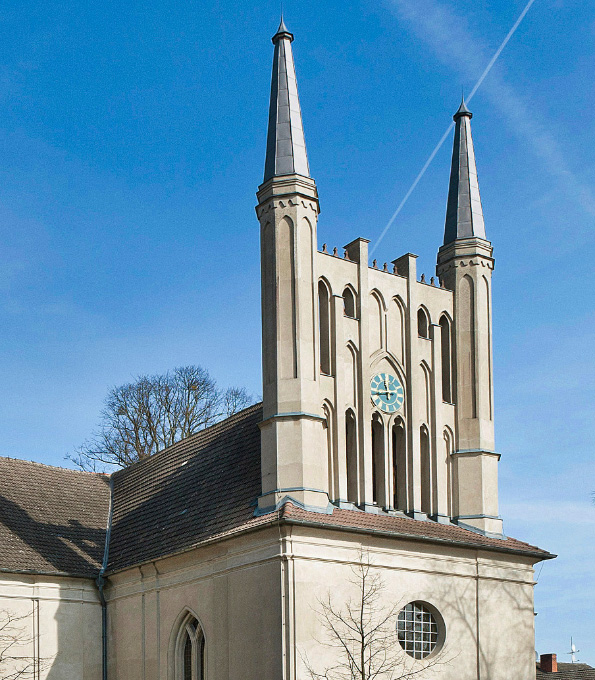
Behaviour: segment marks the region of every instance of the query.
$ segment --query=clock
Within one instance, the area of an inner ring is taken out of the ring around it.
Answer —
[[[380,373],[371,378],[371,398],[373,403],[384,412],[393,413],[400,409],[404,400],[404,390],[398,378],[393,375],[386,373]]]

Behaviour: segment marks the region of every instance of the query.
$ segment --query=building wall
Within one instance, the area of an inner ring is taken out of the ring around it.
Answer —
[[[101,609],[96,588],[92,580],[50,576],[10,574],[4,573],[0,575],[0,610],[20,618],[15,623],[14,632],[21,636],[22,643],[16,647],[16,654],[34,662],[34,670],[30,676],[36,680],[101,680]],[[9,670],[2,666],[2,672]]]
[[[309,677],[303,659],[308,657],[317,671],[335,662],[337,650],[324,646],[318,601],[330,593],[334,603],[340,605],[358,593],[350,580],[362,546],[369,551],[370,559],[386,586],[382,604],[399,608],[414,600],[426,601],[439,611],[445,622],[446,636],[441,655],[431,660],[431,668],[415,677],[445,680],[510,680],[512,669],[516,680],[534,680],[533,573],[530,559],[488,552],[329,530],[285,526],[260,531],[112,576],[108,593],[110,680],[173,680],[173,645],[180,621],[188,610],[196,614],[206,636],[206,680],[305,680]],[[395,634],[394,644],[407,668],[420,668],[424,662],[413,661],[401,651]]]
[[[367,243],[360,239],[347,247],[348,259],[322,252],[316,253],[317,275],[325,283],[330,297],[329,311],[330,371],[320,377],[320,401],[328,405],[327,421],[333,434],[329,447],[329,494],[332,501],[348,500],[358,505],[372,505],[415,513],[423,510],[425,514],[445,519],[452,515],[452,475],[450,456],[454,448],[455,410],[452,397],[443,399],[440,319],[447,318],[451,332],[453,315],[453,293],[433,281],[425,283],[417,280],[414,255],[406,255],[396,261],[397,265],[378,269],[368,266]],[[384,413],[370,403],[370,379],[378,373],[396,374],[405,389],[405,401],[396,413]],[[349,492],[345,459],[346,445],[346,411],[353,411],[357,421],[359,470],[359,489],[356,495]],[[405,493],[396,507],[394,500],[392,429],[398,422],[404,427],[405,465],[398,471]],[[383,489],[373,490],[372,420],[378,422],[382,433],[383,459],[385,471]],[[344,291],[351,289],[357,304],[353,319],[344,313]],[[428,476],[432,482],[427,483],[422,457],[421,429],[426,429],[428,441]],[[427,331],[425,338],[419,335],[418,312],[421,308],[426,317]],[[455,370],[449,353],[450,371]]]
[[[337,532],[319,532],[304,528],[293,528],[285,550],[291,555],[292,571],[291,587],[296,609],[292,669],[283,677],[301,679],[308,677],[302,658],[307,657],[317,672],[336,663],[336,649],[319,645],[326,637],[320,625],[320,600],[330,596],[333,604],[339,607],[351,598],[356,599],[359,593],[354,581],[353,565],[357,564],[362,543],[367,550],[375,572],[380,575],[386,588],[381,599],[385,608],[396,606],[398,610],[411,601],[426,601],[440,612],[445,624],[445,639],[442,651],[425,662],[412,660],[403,653],[402,671],[416,671],[429,664],[427,670],[416,675],[419,679],[465,680],[533,680],[535,676],[534,649],[533,570],[529,559],[449,546],[442,547],[403,540],[356,536]],[[394,646],[400,646],[395,636]]]
[[[189,610],[194,614],[202,627],[206,641],[206,677],[210,680],[236,679],[247,680],[281,679],[281,633],[283,622],[282,594],[280,574],[278,530],[270,530],[241,537],[123,572],[110,577],[108,590],[109,664],[110,680],[174,680],[174,646],[179,624]]]

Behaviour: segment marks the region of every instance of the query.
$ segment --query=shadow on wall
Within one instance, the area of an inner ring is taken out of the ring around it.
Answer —
[[[105,530],[86,527],[77,519],[68,518],[67,508],[61,513],[65,520],[41,521],[36,519],[25,509],[12,499],[0,495],[0,533],[5,571],[4,588],[13,589],[10,600],[0,604],[0,608],[13,610],[23,617],[22,626],[27,643],[23,650],[34,666],[34,672],[28,676],[37,680],[79,680],[84,677],[93,680],[101,678],[101,612],[95,583],[104,549]],[[10,568],[15,570],[14,578],[10,576]],[[35,498],[27,501],[35,506]],[[13,578],[16,588],[10,585]],[[31,575],[21,573],[27,570]]]
[[[443,614],[463,628],[459,631],[451,630],[449,636],[471,638],[475,641],[476,655],[476,669],[467,669],[469,677],[494,678],[494,680],[508,680],[510,671],[516,677],[534,677],[534,621],[533,586],[516,581],[510,582],[482,578],[469,580],[464,597],[458,592],[444,592],[443,602],[449,602],[448,606],[444,606]],[[476,602],[471,611],[468,605],[470,600]],[[479,646],[477,642],[477,631],[479,631]],[[479,617],[477,617],[477,604],[479,608]],[[499,674],[493,674],[496,668]]]

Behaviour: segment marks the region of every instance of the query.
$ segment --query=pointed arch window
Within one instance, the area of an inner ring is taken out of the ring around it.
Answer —
[[[205,658],[205,640],[203,632],[197,620],[192,614],[188,614],[183,621],[180,627],[177,639],[176,647],[175,672],[175,680],[204,680],[205,676],[204,670],[205,666],[204,662]]]
[[[319,312],[319,326],[320,358],[320,372],[327,375],[331,375],[331,339],[330,330],[331,326],[330,321],[330,298],[329,291],[325,283],[321,280],[318,284]]]
[[[406,438],[404,422],[399,418],[392,426],[392,453],[393,475],[393,507],[398,510],[407,511],[407,482],[406,459]]]
[[[452,343],[450,322],[444,314],[439,321],[441,336],[441,344],[442,384],[442,398],[444,402],[450,403],[454,403],[452,372],[453,363],[452,356]]]
[[[384,434],[384,426],[381,418],[376,412],[372,419],[372,458],[373,502],[378,505],[383,506],[387,505],[385,497],[385,457]]]
[[[420,308],[417,313],[418,329],[418,336],[424,338],[429,339],[429,322],[428,317],[424,309]]]
[[[349,287],[346,287],[343,292],[344,306],[344,315],[350,318],[356,318],[356,312],[355,297],[352,291]]]
[[[347,480],[347,490],[348,500],[354,504],[358,504],[358,464],[356,419],[353,412],[350,408],[345,414],[346,436],[346,458]]]

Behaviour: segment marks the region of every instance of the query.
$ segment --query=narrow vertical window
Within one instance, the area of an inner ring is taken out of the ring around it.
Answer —
[[[323,281],[319,281],[318,287],[319,307],[319,320],[320,362],[320,370],[322,374],[331,375],[331,356],[330,333],[330,307],[329,292],[327,287]]]
[[[429,336],[429,327],[428,318],[426,312],[421,308],[420,308],[417,315],[418,325],[418,336],[427,339]]]
[[[355,299],[354,294],[348,286],[343,292],[344,306],[344,312],[345,316],[352,318],[356,318]]]
[[[201,628],[195,617],[189,613],[182,623],[177,637],[176,650],[175,676],[176,680],[204,680],[204,661],[205,639]]]
[[[393,507],[398,510],[407,511],[407,488],[405,431],[403,422],[399,420],[392,426],[392,451],[393,473]]]
[[[358,478],[356,426],[356,421],[353,412],[350,410],[346,412],[345,422],[346,420],[346,456],[347,478],[347,488],[348,500],[356,504],[358,503]]]
[[[184,654],[183,663],[184,667],[183,674],[184,680],[193,680],[192,665],[193,667],[193,657],[192,640],[189,634],[186,637],[186,643],[184,647]]]
[[[372,464],[373,498],[374,503],[381,506],[385,506],[385,475],[384,471],[385,467],[384,427],[382,422],[377,414],[374,414],[372,422],[372,453],[373,459]]]
[[[441,332],[441,352],[442,374],[442,398],[444,402],[453,403],[452,376],[452,358],[451,333],[449,320],[443,315],[439,321]]]
[[[430,447],[428,431],[425,425],[420,428],[420,445],[421,467],[421,511],[429,515],[432,515],[432,476],[430,454]]]

